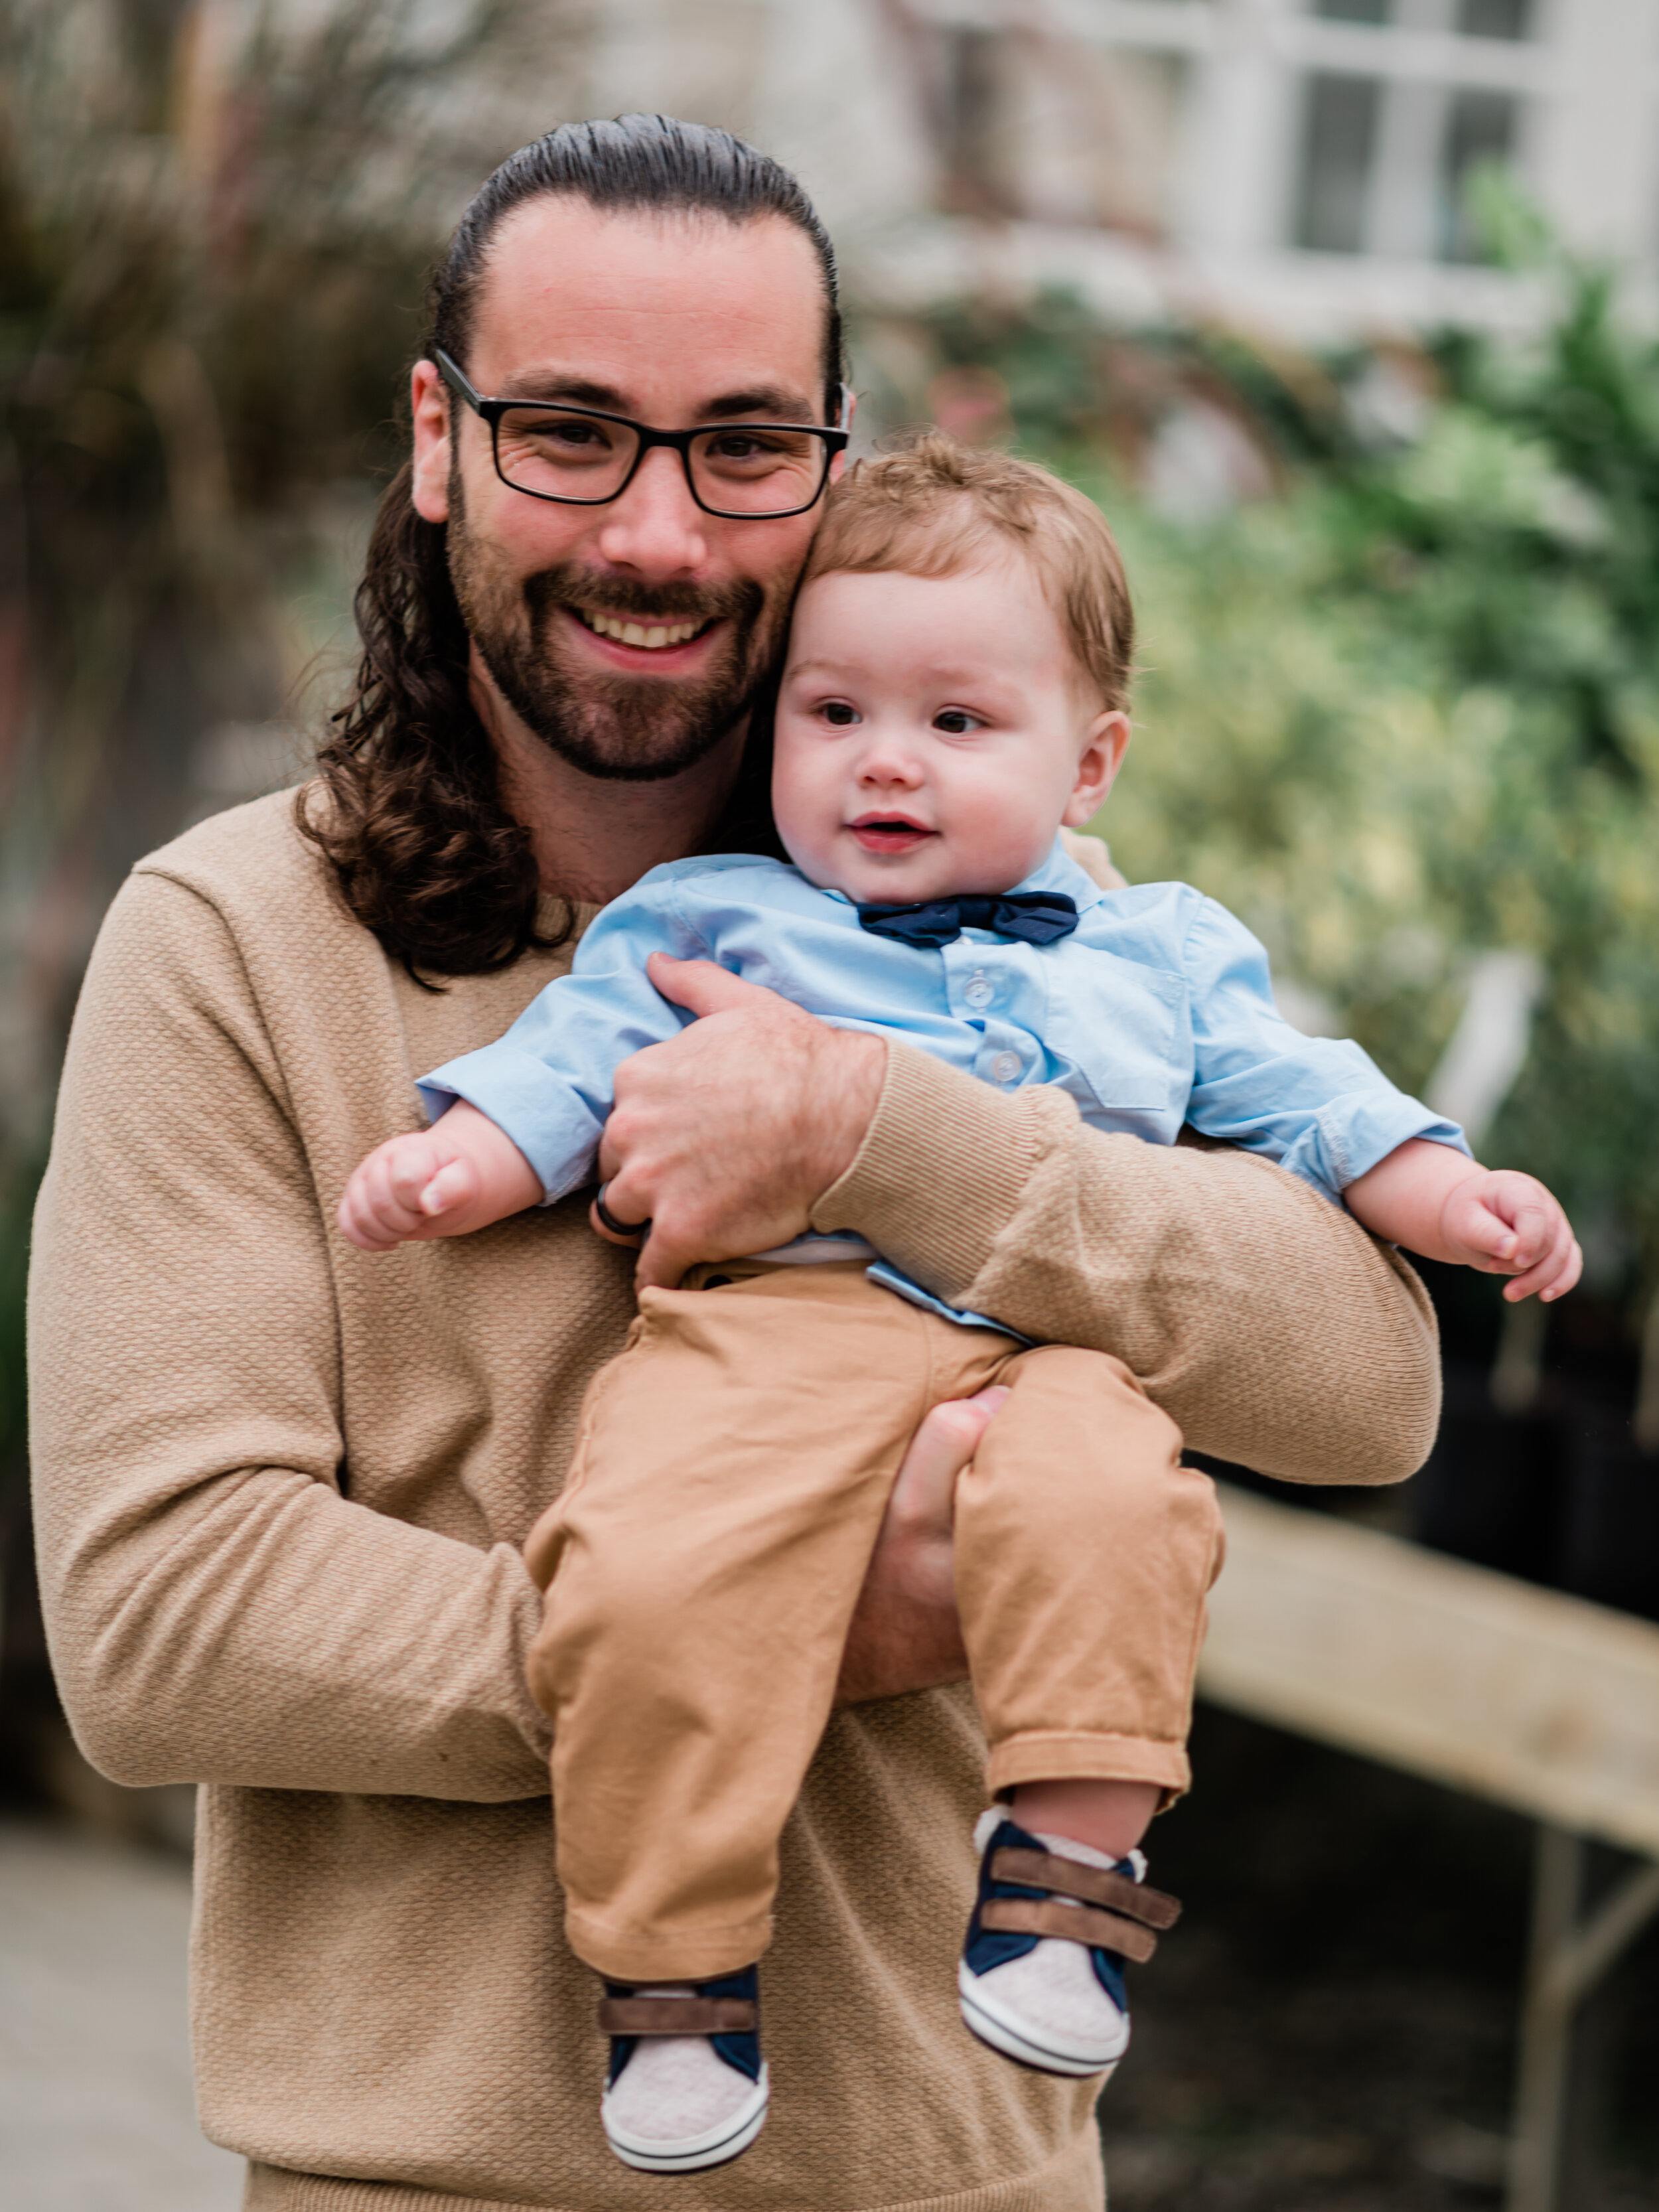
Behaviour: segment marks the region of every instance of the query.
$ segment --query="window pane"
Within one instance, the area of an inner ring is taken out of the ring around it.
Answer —
[[[938,130],[939,149],[943,157],[945,202],[948,210],[976,214],[1022,212],[1009,161],[1011,47],[1009,33],[973,26],[949,26],[940,31]]]
[[[1320,73],[1308,79],[1301,167],[1294,222],[1294,242],[1310,250],[1353,253],[1364,249],[1367,211],[1376,138],[1382,87],[1376,80]]]
[[[1532,0],[1460,0],[1457,19],[1457,30],[1468,36],[1521,40],[1532,36]]]
[[[1437,228],[1440,258],[1449,262],[1477,263],[1487,258],[1467,207],[1467,191],[1472,173],[1480,163],[1507,161],[1512,152],[1516,133],[1516,103],[1510,95],[1495,92],[1465,90],[1455,94],[1449,106],[1443,145]]]
[[[1313,0],[1312,12],[1321,18],[1369,24],[1385,24],[1392,21],[1394,9],[1393,0]]]

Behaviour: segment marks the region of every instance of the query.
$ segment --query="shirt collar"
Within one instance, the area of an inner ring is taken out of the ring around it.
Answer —
[[[1017,892],[1057,892],[1071,896],[1080,915],[1102,902],[1104,895],[1099,884],[1067,854],[1058,836],[1049,854],[1040,866],[1014,888]]]

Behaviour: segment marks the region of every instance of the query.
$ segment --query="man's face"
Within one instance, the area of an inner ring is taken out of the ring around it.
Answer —
[[[777,520],[723,520],[697,508],[673,450],[653,448],[624,494],[605,507],[571,507],[529,498],[496,477],[488,426],[445,392],[424,362],[415,371],[416,507],[428,520],[447,522],[451,573],[484,680],[535,737],[586,774],[606,779],[653,780],[674,775],[703,757],[745,713],[781,650],[789,604],[818,512]],[[780,217],[747,222],[600,212],[580,198],[557,196],[528,204],[502,222],[492,243],[478,313],[463,368],[483,394],[592,405],[666,429],[734,419],[822,422],[823,284],[810,240]]]

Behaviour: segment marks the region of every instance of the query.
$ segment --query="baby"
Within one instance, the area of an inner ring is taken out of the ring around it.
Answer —
[[[1007,2058],[1057,2075],[1105,2077],[1128,2041],[1123,1961],[1146,1958],[1179,1908],[1146,1885],[1139,1839],[1152,1814],[1185,1789],[1192,1679],[1221,1540],[1212,1486],[1179,1462],[1182,1437],[1120,1362],[1102,1352],[1029,1341],[1000,1321],[947,1307],[855,1239],[810,1235],[785,1248],[693,1268],[678,1290],[646,1289],[627,1348],[592,1385],[569,1479],[529,1547],[549,1598],[532,1678],[554,1725],[552,1783],[569,1942],[606,1982],[599,2022],[612,2041],[601,2118],[617,2155],[645,2171],[692,2172],[736,2157],[758,2134],[767,2107],[756,1966],[769,1939],[781,1832],[827,1718],[851,1614],[905,1443],[930,1406],[996,1384],[1007,1394],[957,1493],[958,1608],[989,1751],[979,1887],[957,1976],[967,2027]],[[1393,1088],[1354,1044],[1304,1038],[1276,1013],[1262,949],[1226,911],[1180,883],[1103,891],[1057,839],[1100,809],[1124,755],[1133,617],[1116,547],[1097,509],[1042,469],[931,435],[854,469],[831,495],[798,602],[775,720],[775,819],[793,864],[728,854],[658,866],[594,920],[574,959],[500,1041],[423,1079],[433,1127],[383,1145],[356,1170],[339,1208],[343,1233],[367,1249],[481,1227],[588,1182],[618,1064],[691,1018],[652,988],[650,954],[713,960],[837,1025],[901,1037],[1006,1092],[1041,1083],[1066,1091],[1092,1127],[1169,1145],[1184,1124],[1265,1154],[1412,1251],[1514,1276],[1509,1296],[1564,1294],[1579,1263],[1562,1209],[1535,1180],[1480,1169],[1456,1127]]]

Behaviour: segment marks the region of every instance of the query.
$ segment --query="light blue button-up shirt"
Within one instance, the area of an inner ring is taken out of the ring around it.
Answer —
[[[1164,882],[1103,892],[1059,845],[1018,890],[1065,892],[1079,909],[1074,933],[1042,946],[970,928],[942,949],[919,947],[867,933],[844,894],[819,890],[784,863],[744,854],[692,859],[655,868],[599,915],[578,945],[571,973],[547,985],[501,1040],[436,1068],[419,1086],[434,1116],[463,1097],[501,1127],[534,1167],[550,1204],[589,1181],[618,1065],[641,1048],[672,1037],[694,1018],[656,993],[644,967],[650,952],[711,960],[838,1027],[898,1036],[1005,1092],[1045,1083],[1069,1094],[1091,1127],[1170,1145],[1184,1123],[1270,1158],[1331,1198],[1408,1139],[1422,1136],[1468,1151],[1460,1128],[1395,1088],[1355,1043],[1305,1037],[1277,1013],[1264,948],[1228,911],[1187,884]]]

